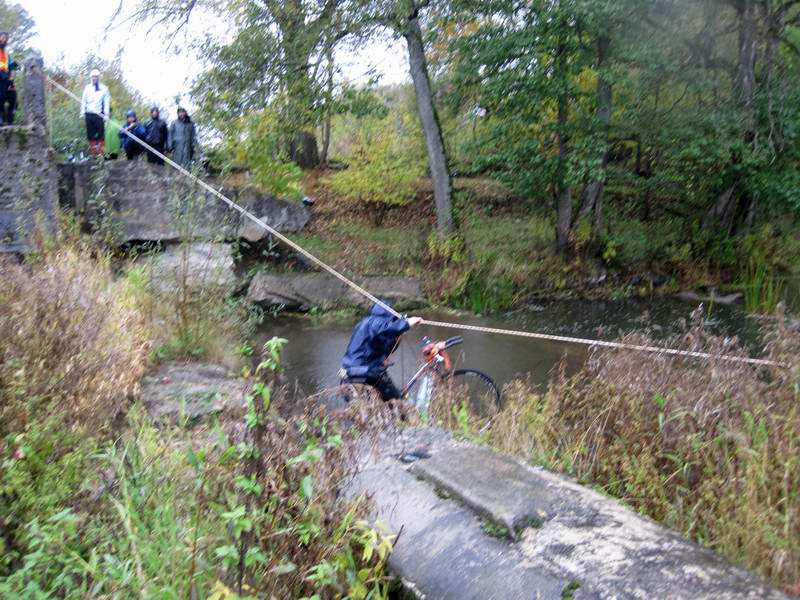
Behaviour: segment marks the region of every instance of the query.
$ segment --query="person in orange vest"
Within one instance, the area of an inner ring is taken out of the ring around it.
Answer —
[[[103,156],[105,151],[105,121],[109,118],[111,97],[108,87],[100,82],[100,72],[95,68],[90,74],[91,81],[84,89],[81,102],[80,114],[81,118],[85,118],[89,151],[90,156]]]
[[[9,36],[7,32],[0,32],[0,125],[12,125],[14,118],[14,110],[16,106],[16,91],[14,87],[14,71],[18,69],[17,63],[11,59],[6,48],[8,42]],[[5,106],[8,102],[8,108]]]

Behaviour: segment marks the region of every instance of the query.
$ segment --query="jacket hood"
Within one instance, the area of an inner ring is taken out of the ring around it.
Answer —
[[[370,312],[371,316],[384,317],[394,318],[394,315],[378,304],[374,304]],[[388,301],[386,304],[389,305]]]

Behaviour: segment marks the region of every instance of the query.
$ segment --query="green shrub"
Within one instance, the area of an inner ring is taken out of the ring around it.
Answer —
[[[281,125],[279,117],[269,107],[259,112],[251,112],[241,118],[226,135],[224,155],[230,158],[229,166],[246,167],[256,186],[277,196],[301,199],[303,194],[300,184],[303,176],[302,170],[291,161],[285,146],[285,132]]]
[[[512,307],[516,298],[516,287],[513,281],[506,275],[484,271],[470,270],[464,278],[463,282],[453,293],[451,299],[457,307],[479,314],[487,314]]]
[[[337,194],[354,201],[370,204],[393,206],[406,205],[416,196],[416,183],[425,173],[426,155],[422,146],[417,126],[410,116],[405,116],[400,121],[390,116],[380,120],[372,118],[363,119],[350,155],[346,158],[349,165],[347,169],[324,178],[323,183],[328,186]]]

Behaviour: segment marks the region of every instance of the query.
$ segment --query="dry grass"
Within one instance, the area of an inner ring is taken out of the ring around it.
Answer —
[[[34,418],[36,410],[59,411],[70,425],[78,424],[96,428],[108,422],[123,406],[125,399],[133,394],[144,371],[149,349],[142,315],[127,302],[112,278],[108,261],[74,249],[62,249],[43,256],[40,261],[23,266],[9,259],[0,262],[0,278],[3,282],[0,299],[0,430],[7,431]]]
[[[665,357],[615,351],[596,352],[580,374],[567,379],[562,368],[544,396],[537,396],[522,382],[505,389],[506,404],[494,422],[490,442],[501,451],[518,454],[550,468],[565,471],[627,502],[631,506],[760,573],[789,590],[800,594],[800,373],[800,333],[781,325],[765,333],[767,356],[792,363],[791,369],[759,369],[717,361],[683,361]],[[679,341],[684,348],[731,354],[744,353],[734,340],[713,337],[696,325]],[[630,342],[644,342],[643,336],[632,336]]]

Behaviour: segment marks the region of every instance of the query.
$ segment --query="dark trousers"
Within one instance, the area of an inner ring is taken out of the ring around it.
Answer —
[[[16,89],[12,84],[6,93],[5,103],[6,101],[5,116],[3,119],[7,125],[13,125],[15,116],[15,111],[17,107],[17,98],[18,98]]]
[[[362,383],[375,388],[380,394],[383,401],[395,400],[401,398],[401,391],[393,382],[387,371],[383,371],[378,377],[354,378],[347,378],[342,381],[343,384],[357,384]]]
[[[164,160],[151,151],[147,149],[147,162],[153,164],[164,165]],[[162,154],[164,154],[165,146],[164,142],[159,144],[150,144],[154,149],[158,151]]]
[[[7,79],[0,79],[0,125],[9,125],[13,123],[13,109],[11,109],[11,121],[7,120],[6,102],[11,102],[9,89],[11,81]],[[16,104],[16,98],[14,98],[14,104]],[[13,95],[16,95],[15,91]]]
[[[125,152],[127,160],[135,160],[142,152],[142,147],[137,144],[133,142],[129,142],[129,145]]]
[[[104,121],[102,116],[94,113],[86,113],[85,118],[86,122],[87,138],[90,142],[105,141],[105,134]]]

